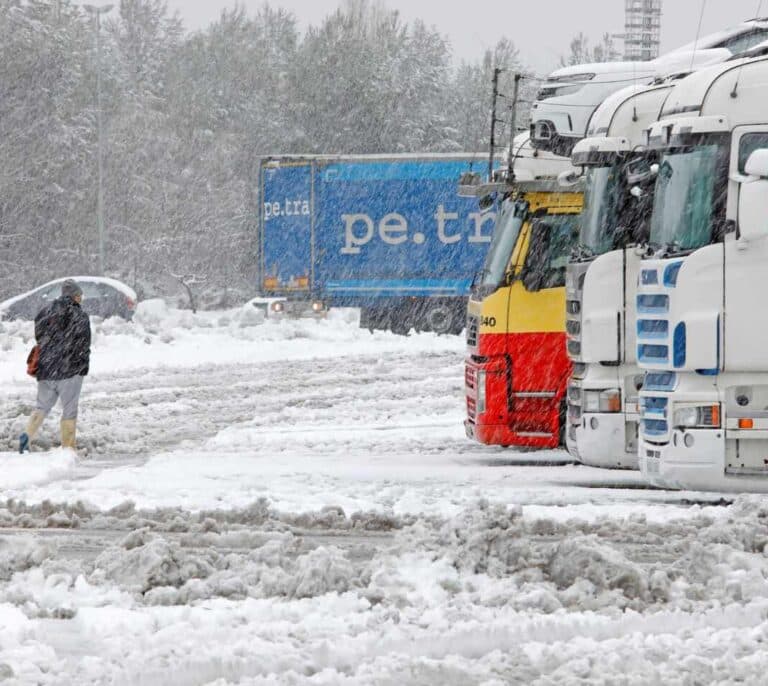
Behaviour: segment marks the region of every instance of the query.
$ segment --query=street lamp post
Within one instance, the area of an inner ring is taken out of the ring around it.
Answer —
[[[103,126],[101,80],[101,42],[100,38],[101,16],[112,10],[113,5],[94,6],[86,3],[83,8],[95,18],[96,28],[97,74],[97,147],[98,169],[97,215],[99,239],[99,273],[104,276],[105,270],[105,257],[104,253],[105,247],[103,177]]]

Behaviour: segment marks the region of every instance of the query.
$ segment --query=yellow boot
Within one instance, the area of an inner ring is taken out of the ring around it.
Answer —
[[[46,416],[43,412],[36,410],[31,415],[25,432],[20,435],[20,453],[28,452],[30,449],[30,445],[40,428]]]
[[[76,420],[72,419],[67,420],[61,420],[61,444],[62,448],[69,448],[75,451],[76,447]]]

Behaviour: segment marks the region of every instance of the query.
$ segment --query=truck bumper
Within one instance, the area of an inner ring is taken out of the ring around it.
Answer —
[[[467,436],[471,439],[487,445],[515,446],[537,448],[557,448],[560,444],[560,409],[562,397],[530,397],[531,393],[519,392],[510,398],[509,371],[504,357],[496,357],[480,362],[468,357],[465,366],[465,387],[467,414],[465,429]]]
[[[624,413],[585,413],[581,424],[571,428],[569,442],[575,446],[575,454],[582,463],[593,467],[638,469],[638,459],[636,449],[632,452],[627,452],[627,432],[636,433],[636,423],[628,422]],[[631,444],[636,446],[637,442],[632,439]]]
[[[641,439],[639,449],[639,465],[641,473],[651,484],[664,488],[711,491],[725,490],[726,483],[725,466],[725,441],[722,430],[700,429],[692,429],[684,432],[675,430],[672,441],[662,445],[651,443]],[[693,441],[690,446],[685,446],[685,436],[690,436],[689,441]],[[768,491],[768,481],[765,485]]]
[[[723,430],[711,429],[697,429],[699,430],[674,431],[672,440],[669,444],[661,445],[640,441],[639,465],[643,476],[654,485],[665,488],[714,492],[743,493],[768,493],[768,476],[740,474],[729,474],[726,469],[726,441]],[[685,436],[694,441],[689,446],[685,445]]]
[[[559,433],[554,434],[543,432],[514,432],[509,426],[501,424],[478,424],[468,419],[464,422],[467,438],[486,445],[498,445],[506,447],[514,446],[546,449],[559,448]]]

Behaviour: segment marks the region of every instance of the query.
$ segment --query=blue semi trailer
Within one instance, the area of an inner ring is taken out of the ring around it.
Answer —
[[[322,309],[329,307],[360,307],[362,327],[407,333],[411,328],[458,334],[465,325],[467,297],[474,274],[481,268],[493,231],[495,214],[480,212],[476,199],[457,196],[457,182],[464,172],[481,171],[486,162],[481,155],[439,154],[432,155],[314,156],[265,158],[261,161],[259,176],[261,207],[261,290],[265,296],[287,296],[288,303]]]

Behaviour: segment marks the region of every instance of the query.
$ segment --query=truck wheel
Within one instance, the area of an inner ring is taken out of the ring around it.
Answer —
[[[361,308],[360,324],[360,328],[368,329],[370,333],[372,333],[377,330],[387,330],[389,326],[388,318],[384,312],[371,308]]]
[[[402,319],[396,319],[398,320],[392,321],[390,329],[393,333],[397,335],[408,336],[410,332],[411,328],[411,324],[408,320]]]
[[[425,318],[429,329],[438,334],[445,334],[451,332],[454,326],[454,314],[450,307],[443,305],[438,305],[431,308],[427,313]]]

